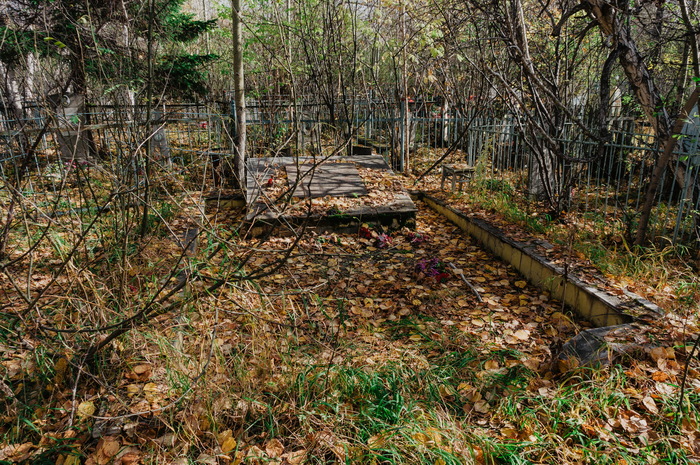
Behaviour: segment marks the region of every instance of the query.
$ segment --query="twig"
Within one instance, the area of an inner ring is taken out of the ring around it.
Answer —
[[[676,414],[676,424],[679,424],[683,414],[683,402],[688,373],[690,368],[690,364],[694,355],[700,344],[700,335],[698,335],[695,340],[690,352],[687,358],[685,366],[683,373],[682,380],[680,387],[679,397]]]
[[[475,294],[479,302],[483,302],[483,300],[480,295],[476,288],[470,283],[461,271],[457,269],[455,265],[453,263],[449,263],[450,266],[456,274],[458,274],[461,278],[472,290]]]
[[[75,381],[73,384],[71,400],[71,408],[68,427],[72,429],[77,407],[76,402],[77,392],[78,386],[82,371],[82,364],[78,369]]]

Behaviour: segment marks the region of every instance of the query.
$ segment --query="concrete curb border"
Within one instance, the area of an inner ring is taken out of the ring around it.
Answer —
[[[633,293],[625,291],[625,300],[609,294],[586,283],[575,276],[567,275],[564,269],[555,265],[534,250],[534,246],[516,241],[505,235],[500,229],[481,219],[468,217],[462,212],[423,192],[411,192],[414,199],[422,201],[433,210],[440,214],[481,243],[488,250],[518,270],[528,281],[546,291],[569,306],[581,317],[597,327],[615,326],[632,322],[638,319],[656,319],[664,314],[661,308]]]

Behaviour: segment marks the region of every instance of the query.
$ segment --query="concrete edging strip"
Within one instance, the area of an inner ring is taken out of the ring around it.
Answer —
[[[571,308],[582,318],[599,327],[619,325],[631,322],[639,318],[656,318],[663,315],[663,311],[657,306],[635,294],[625,290],[626,301],[587,284],[575,276],[567,275],[564,269],[553,264],[547,259],[534,251],[532,245],[516,241],[506,235],[498,228],[482,219],[467,217],[464,213],[425,193],[420,192],[411,194],[481,243],[489,251],[514,267],[531,283],[550,293],[552,297],[562,301]]]

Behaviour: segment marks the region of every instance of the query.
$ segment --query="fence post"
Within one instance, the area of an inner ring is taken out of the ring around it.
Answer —
[[[400,110],[400,139],[399,162],[399,171],[403,173],[405,168],[405,160],[406,152],[405,154],[406,128],[406,111],[404,103],[405,99],[401,101]]]

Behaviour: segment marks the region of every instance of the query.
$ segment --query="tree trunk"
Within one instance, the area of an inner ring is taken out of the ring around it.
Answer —
[[[528,193],[530,197],[539,201],[545,201],[554,209],[559,193],[559,183],[558,176],[555,176],[555,171],[558,163],[558,159],[555,153],[544,146],[533,151],[528,169]]]
[[[674,150],[677,144],[677,139],[673,136],[680,133],[687,118],[693,108],[697,104],[700,93],[700,88],[696,87],[694,91],[686,103],[681,113],[676,120],[673,128],[670,132],[665,140],[664,149],[657,162],[652,173],[649,185],[645,194],[645,201],[641,211],[641,215],[635,238],[635,245],[641,245],[645,242],[648,229],[648,225],[659,184],[668,165]]]
[[[0,103],[8,113],[8,119],[14,120],[19,125],[23,115],[22,100],[22,94],[20,90],[14,67],[10,64],[7,64],[0,62],[0,76],[3,76],[2,89],[2,95],[0,95]]]
[[[234,63],[234,101],[236,109],[236,128],[233,151],[233,187],[244,192],[246,187],[245,176],[246,127],[246,113],[245,92],[244,75],[242,55],[242,42],[241,11],[240,0],[232,0],[232,31]]]
[[[698,89],[696,88],[672,127],[670,118],[666,107],[642,56],[632,38],[629,23],[617,8],[603,0],[586,0],[583,4],[585,8],[596,20],[602,33],[610,38],[619,58],[619,62],[630,84],[637,102],[651,124],[663,150],[656,161],[645,195],[645,200],[641,210],[641,215],[635,238],[635,245],[641,245],[645,242],[649,221],[659,185],[664,173],[668,166],[677,142],[674,135],[679,134],[687,117],[698,97]],[[677,180],[683,184],[684,174],[679,168],[674,173]],[[681,4],[683,16],[687,24],[688,16],[686,5]],[[697,48],[697,43],[693,51],[695,55]]]
[[[637,102],[652,125],[657,136],[663,141],[668,137],[671,127],[669,116],[643,58],[632,37],[628,24],[620,14],[617,8],[602,0],[587,0],[584,5],[591,15],[595,17],[602,33],[612,39],[613,47],[617,49],[620,64],[631,86]]]

